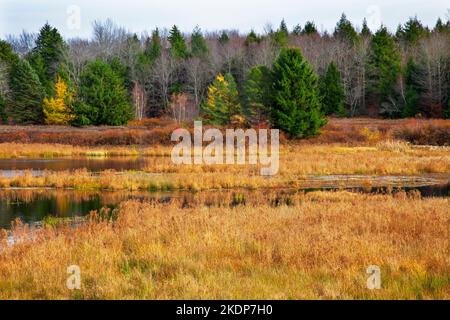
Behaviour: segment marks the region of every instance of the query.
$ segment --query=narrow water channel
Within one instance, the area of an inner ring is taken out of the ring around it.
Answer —
[[[22,222],[30,224],[37,224],[48,216],[60,218],[69,218],[88,215],[92,210],[99,210],[104,207],[114,209],[120,202],[131,199],[135,199],[143,201],[151,201],[168,202],[175,198],[184,198],[190,201],[201,197],[201,193],[179,192],[156,193],[148,192],[112,192],[108,191],[92,192],[69,190],[37,189],[11,189],[9,190],[0,190],[0,228],[9,229],[12,222],[19,218]],[[279,193],[288,194],[298,192],[311,192],[321,190],[347,190],[355,192],[372,193],[381,193],[416,190],[424,197],[450,197],[450,183],[445,184],[409,187],[395,187],[394,189],[387,187],[361,188],[335,188],[331,187],[279,190],[272,190],[268,193],[274,194]],[[203,193],[219,201],[230,198],[229,194],[237,192],[250,197],[252,192],[261,192],[261,190],[252,191],[238,190],[231,191],[208,191]]]

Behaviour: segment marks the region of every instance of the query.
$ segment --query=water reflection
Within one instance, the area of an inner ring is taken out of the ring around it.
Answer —
[[[346,190],[369,193],[388,193],[403,190],[408,191],[417,190],[424,197],[450,197],[450,183],[441,185],[395,188],[382,187],[372,188],[316,188],[311,189],[256,190],[251,191],[245,190],[211,191],[198,193],[182,192],[161,193],[141,192],[97,192],[66,190],[39,189],[13,190],[0,190],[0,228],[9,228],[15,219],[20,218],[23,222],[32,224],[41,221],[45,216],[66,217],[86,216],[91,210],[98,210],[104,207],[115,208],[120,202],[130,199],[135,199],[143,201],[156,201],[166,203],[175,199],[179,200],[180,208],[188,207],[195,202],[207,205],[229,205],[240,204],[247,199],[251,199],[253,194],[263,192],[269,204],[288,203],[289,195],[299,192],[308,192],[320,190]]]
[[[132,158],[128,157],[94,158],[83,157],[85,158],[69,158],[47,159],[0,159],[0,174],[6,177],[21,175],[26,171],[31,171],[34,176],[40,176],[44,170],[51,171],[59,171],[74,170],[86,168],[90,171],[96,172],[106,170],[113,169],[117,171],[136,170],[140,170],[145,169],[148,163],[148,159],[140,157]]]

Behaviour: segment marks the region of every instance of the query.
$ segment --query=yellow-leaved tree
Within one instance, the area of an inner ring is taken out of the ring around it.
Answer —
[[[69,90],[68,86],[62,78],[58,76],[55,86],[55,97],[51,97],[50,99],[44,98],[44,107],[45,123],[52,125],[68,125],[75,117],[71,106],[73,97],[72,93]]]
[[[211,124],[226,125],[233,123],[237,119],[243,122],[244,119],[242,109],[239,100],[239,96],[236,82],[231,74],[222,75],[220,73],[208,88],[208,93],[206,101],[201,107],[202,111],[202,118]]]

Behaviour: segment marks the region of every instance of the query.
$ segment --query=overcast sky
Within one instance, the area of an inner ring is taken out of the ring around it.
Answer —
[[[37,32],[46,21],[58,28],[65,37],[90,37],[92,21],[110,18],[130,31],[140,33],[145,30],[150,30],[157,26],[161,28],[177,25],[185,32],[190,31],[198,24],[203,30],[239,29],[242,33],[252,29],[261,32],[268,23],[277,26],[283,17],[290,28],[298,23],[304,24],[308,20],[314,20],[320,30],[332,30],[343,11],[356,26],[361,25],[362,18],[366,17],[372,30],[377,28],[381,22],[394,31],[399,22],[405,22],[409,17],[417,15],[424,24],[433,26],[438,17],[445,19],[450,0],[300,0],[0,0],[0,37],[10,34],[19,34],[22,30]]]

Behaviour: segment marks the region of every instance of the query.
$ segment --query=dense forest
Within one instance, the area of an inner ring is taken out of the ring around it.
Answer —
[[[179,121],[200,117],[212,123],[223,125],[235,123],[257,124],[268,123],[294,136],[312,135],[324,122],[323,115],[350,116],[364,115],[394,118],[413,117],[450,118],[450,21],[439,19],[433,27],[424,26],[417,17],[411,18],[393,33],[383,25],[373,34],[364,19],[361,27],[356,27],[343,14],[333,33],[319,32],[313,21],[289,30],[284,20],[277,29],[267,27],[263,35],[252,31],[245,35],[232,30],[208,33],[197,27],[189,34],[184,34],[175,26],[169,30],[157,30],[139,35],[130,33],[110,20],[93,23],[93,36],[89,39],[64,39],[55,27],[45,24],[38,34],[24,32],[17,36],[9,36],[0,41],[0,114],[2,122],[8,124],[121,125],[132,119],[150,117],[169,116]]]

